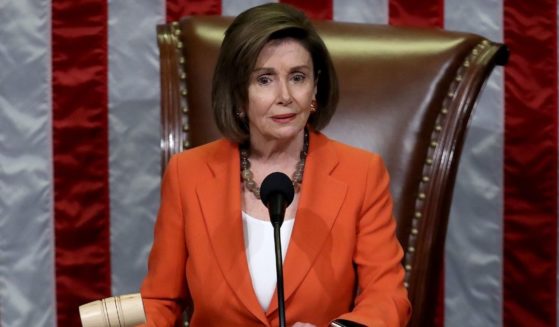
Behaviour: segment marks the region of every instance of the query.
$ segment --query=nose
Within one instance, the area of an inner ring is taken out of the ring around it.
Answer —
[[[292,100],[291,91],[288,84],[288,81],[282,81],[279,86],[278,103],[283,105],[287,105],[291,104]]]

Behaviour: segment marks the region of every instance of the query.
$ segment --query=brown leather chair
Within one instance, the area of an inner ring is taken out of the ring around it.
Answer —
[[[505,65],[509,53],[504,45],[491,42],[477,35],[432,29],[420,29],[372,25],[317,21],[315,25],[330,50],[340,81],[340,100],[338,109],[330,124],[324,131],[329,137],[382,154],[391,175],[391,188],[395,203],[394,213],[398,220],[398,237],[404,249],[405,282],[413,308],[411,326],[431,326],[433,322],[438,293],[441,264],[454,182],[467,126],[479,93],[495,65]],[[184,19],[179,22],[158,26],[161,68],[162,167],[171,155],[184,149],[200,145],[221,137],[213,122],[210,93],[213,70],[224,31],[232,18],[199,16]]]

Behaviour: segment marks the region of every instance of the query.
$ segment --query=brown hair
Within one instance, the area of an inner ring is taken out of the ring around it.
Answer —
[[[212,86],[212,106],[217,127],[226,138],[241,143],[247,140],[249,136],[248,124],[236,114],[245,110],[248,100],[248,88],[250,77],[261,49],[271,40],[287,38],[294,38],[309,51],[313,62],[314,76],[317,81],[317,91],[316,98],[318,110],[309,117],[308,123],[314,130],[320,130],[328,124],[336,109],[338,98],[338,86],[337,77],[327,48],[307,17],[300,11],[288,5],[276,3],[269,3],[246,10],[236,17],[225,33],[214,74]]]

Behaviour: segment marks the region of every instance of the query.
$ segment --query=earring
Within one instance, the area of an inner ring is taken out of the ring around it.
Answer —
[[[236,111],[236,115],[238,119],[243,120],[244,120],[244,119],[246,115],[244,111],[238,111],[237,113]]]
[[[317,112],[318,109],[316,100],[311,100],[310,108],[310,112],[313,113]]]

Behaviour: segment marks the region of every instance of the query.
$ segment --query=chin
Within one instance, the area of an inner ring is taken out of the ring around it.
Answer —
[[[277,131],[277,133],[274,133],[275,138],[278,139],[285,139],[285,140],[294,138],[301,134],[304,129],[305,125],[299,127],[295,127],[283,128]]]

